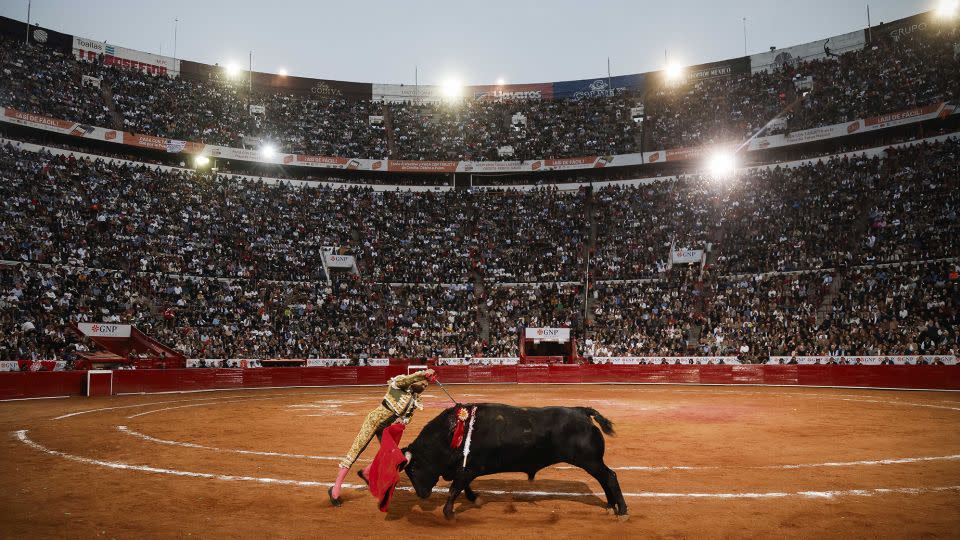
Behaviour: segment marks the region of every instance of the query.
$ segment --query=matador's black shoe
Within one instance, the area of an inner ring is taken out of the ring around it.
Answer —
[[[362,479],[367,486],[369,486],[369,481],[363,472],[363,469],[358,469],[357,471],[357,475]]]
[[[337,498],[333,497],[332,492],[333,487],[331,486],[328,490],[328,495],[330,499],[331,503],[334,507],[341,507],[343,503],[342,499],[338,496]]]

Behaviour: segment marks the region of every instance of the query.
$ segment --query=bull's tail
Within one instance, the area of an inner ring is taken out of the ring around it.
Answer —
[[[613,423],[602,415],[595,409],[587,407],[578,407],[577,409],[593,419],[597,423],[604,434],[609,435],[614,435],[615,433]]]

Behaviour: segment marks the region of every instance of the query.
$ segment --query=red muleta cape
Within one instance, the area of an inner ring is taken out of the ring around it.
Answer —
[[[371,465],[368,481],[371,494],[378,499],[379,508],[381,512],[386,512],[399,478],[400,469],[407,461],[399,446],[399,443],[405,428],[405,424],[396,423],[385,428],[382,434],[380,449],[376,455]]]

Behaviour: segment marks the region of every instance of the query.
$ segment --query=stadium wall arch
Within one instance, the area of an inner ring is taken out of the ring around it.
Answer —
[[[795,386],[960,391],[960,366],[905,365],[632,365],[555,364],[551,365],[501,365],[435,366],[440,378],[444,383],[477,384],[647,384]],[[408,372],[406,364],[383,366],[306,367],[300,368],[126,370],[113,371],[111,375],[112,394],[166,393],[276,388],[383,385],[390,377]],[[0,400],[32,399],[87,395],[87,371],[53,371],[49,372],[0,372]]]

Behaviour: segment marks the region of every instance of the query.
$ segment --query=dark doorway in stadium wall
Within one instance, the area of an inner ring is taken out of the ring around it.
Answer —
[[[519,335],[519,354],[521,363],[573,363],[577,362],[576,345],[576,339],[571,336],[570,328],[524,328]]]

